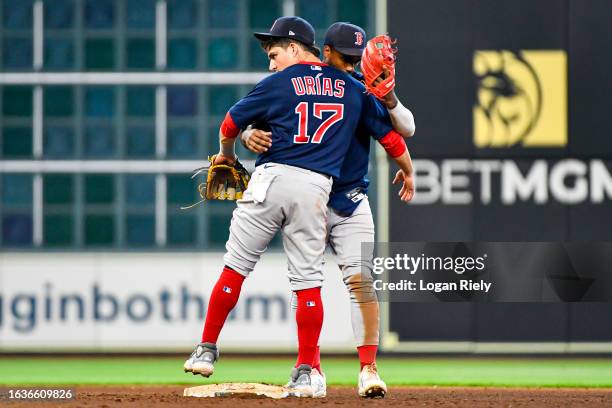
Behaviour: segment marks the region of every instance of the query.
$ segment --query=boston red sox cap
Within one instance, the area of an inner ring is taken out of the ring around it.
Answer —
[[[366,44],[366,35],[364,30],[360,26],[345,22],[338,22],[331,25],[328,29],[325,36],[324,45],[328,45],[332,47],[342,54],[352,56],[361,56]]]
[[[265,33],[259,32],[253,34],[258,40],[265,40],[271,38],[283,38],[294,39],[303,43],[309,46],[313,46],[315,43],[315,31],[311,24],[299,17],[292,16],[278,18],[271,27],[269,32]]]

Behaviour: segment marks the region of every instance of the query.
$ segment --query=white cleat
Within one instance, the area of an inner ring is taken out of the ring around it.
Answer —
[[[215,345],[210,343],[199,343],[188,359],[184,363],[184,372],[190,372],[195,375],[199,374],[205,377],[208,377],[212,375],[214,371],[214,364],[218,358],[218,351]]]
[[[290,380],[286,386],[289,396],[301,398],[310,398],[314,397],[315,392],[311,378],[312,369],[310,365],[303,364],[298,367],[292,369]]]
[[[326,379],[325,374],[321,373],[316,369],[312,369],[311,376],[310,374],[311,379],[311,383],[313,390],[313,398],[322,398],[326,397]]]
[[[373,364],[364,366],[359,375],[358,386],[358,390],[359,396],[367,398],[374,398],[379,397],[383,398],[387,392],[387,387],[385,383],[378,374],[376,365],[374,362]]]

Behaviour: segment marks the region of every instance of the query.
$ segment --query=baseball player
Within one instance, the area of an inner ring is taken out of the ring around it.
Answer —
[[[370,206],[366,195],[369,182],[367,178],[370,147],[370,136],[363,128],[359,128],[357,134],[353,139],[340,173],[340,178],[334,180],[328,208],[328,244],[337,258],[344,282],[350,294],[352,324],[361,366],[358,384],[358,395],[368,397],[384,396],[387,390],[386,385],[380,378],[377,372],[375,360],[379,338],[379,309],[377,297],[372,285],[371,264],[362,263],[361,242],[374,242],[374,225]],[[365,45],[365,31],[356,25],[341,22],[331,25],[325,36],[324,57],[325,62],[362,80],[362,76],[353,69],[360,59]],[[395,130],[405,137],[411,137],[415,131],[414,117],[410,111],[402,105],[393,91],[385,96],[383,101],[388,111]],[[408,151],[399,144],[397,149],[386,149],[401,167],[393,182],[405,181],[399,198],[409,202],[413,193],[411,160]],[[257,129],[249,129],[242,133],[241,138],[244,146],[259,154],[271,145],[270,133]],[[324,395],[326,382],[320,366],[319,348],[317,348],[313,369],[312,379],[318,393]],[[382,145],[389,144],[391,136],[378,140]]]
[[[320,62],[318,49],[314,47],[314,30],[309,23],[299,17],[283,17],[277,19],[268,33],[255,33],[268,55],[271,70],[276,72],[258,83],[252,91],[229,110],[220,128],[220,151],[214,163],[232,163],[236,160],[234,145],[239,132],[255,121],[263,121],[270,127],[273,146],[257,157],[256,168],[248,187],[233,213],[224,259],[225,266],[211,294],[201,341],[184,365],[185,371],[207,377],[212,375],[218,355],[217,340],[228,315],[237,302],[243,281],[253,269],[276,232],[281,231],[289,266],[288,275],[291,287],[297,298],[298,366],[292,370],[292,387],[294,396],[314,397],[310,376],[323,320],[323,308],[320,293],[323,278],[322,266],[325,243],[327,215],[326,206],[332,186],[332,178],[337,178],[352,137],[358,126],[364,126],[369,133],[380,137],[394,132],[389,119],[364,92],[364,86],[344,73]]]

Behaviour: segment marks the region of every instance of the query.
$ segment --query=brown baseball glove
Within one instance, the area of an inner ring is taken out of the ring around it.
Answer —
[[[206,173],[206,181],[199,183],[197,187],[201,200],[189,206],[183,208],[185,209],[190,208],[206,200],[236,200],[241,199],[245,190],[247,189],[250,178],[250,174],[237,159],[233,164],[215,164],[216,155],[208,157],[209,165],[194,170],[192,179],[197,177]]]

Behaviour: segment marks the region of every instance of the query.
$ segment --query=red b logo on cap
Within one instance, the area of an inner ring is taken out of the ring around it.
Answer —
[[[359,32],[355,32],[356,39],[355,44],[356,45],[360,46],[363,45],[363,37],[362,33],[358,31]]]

